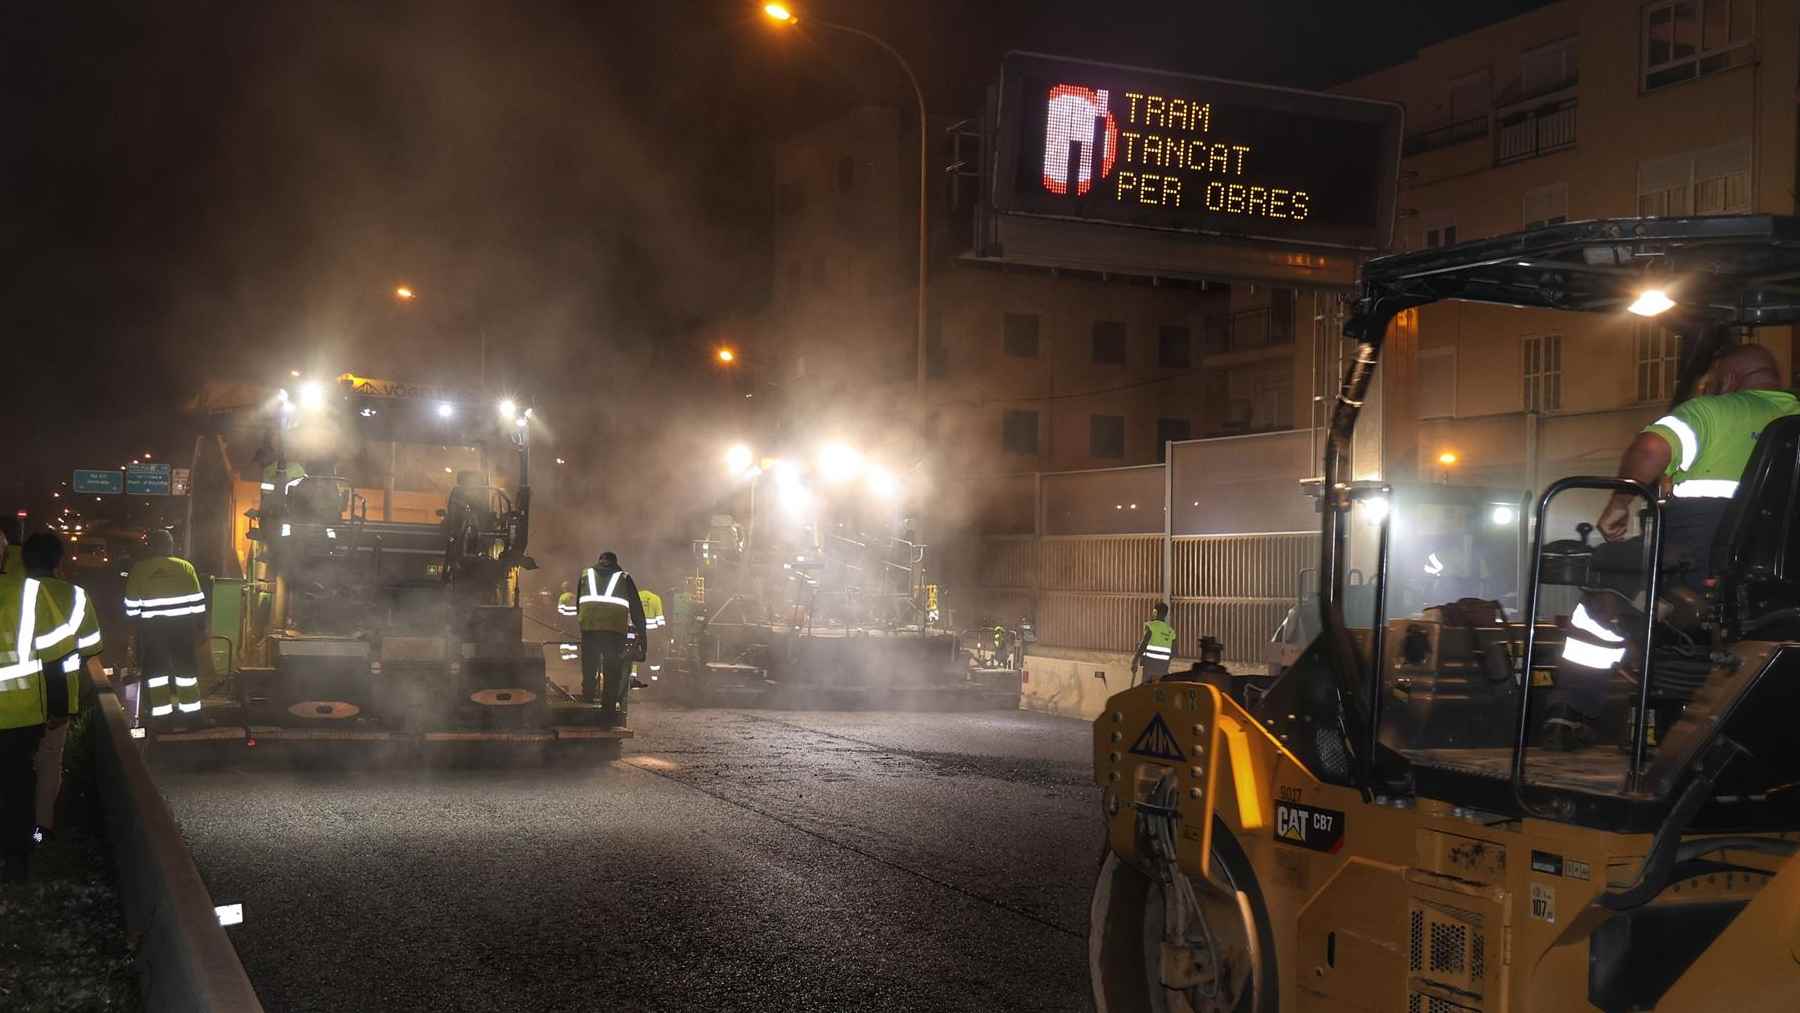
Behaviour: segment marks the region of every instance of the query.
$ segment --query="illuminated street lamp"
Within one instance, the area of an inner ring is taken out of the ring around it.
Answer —
[[[1449,466],[1455,465],[1459,459],[1457,454],[1452,451],[1446,450],[1438,455],[1437,461],[1440,465]]]
[[[416,297],[413,288],[403,284],[398,286],[394,290],[394,294],[396,298],[402,301],[411,301]]]
[[[894,47],[879,37],[864,30],[827,21],[808,18],[809,24],[857,36],[877,46],[891,56],[899,64],[914,92],[918,108],[919,132],[918,257],[918,280],[916,330],[916,393],[922,410],[924,404],[927,370],[927,326],[928,228],[927,201],[929,186],[928,155],[928,116],[923,92],[909,63]],[[771,2],[762,7],[764,15],[773,22],[790,27],[800,22],[792,9],[781,3]]]
[[[717,350],[716,357],[720,363],[730,365],[736,360],[736,354],[730,347],[722,347]]]

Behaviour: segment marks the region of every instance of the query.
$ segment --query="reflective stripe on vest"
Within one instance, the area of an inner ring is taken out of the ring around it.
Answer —
[[[205,596],[203,592],[196,592],[191,594],[160,598],[144,599],[134,599],[127,597],[125,601],[127,615],[131,617],[152,618],[180,616],[199,614],[205,612]]]
[[[614,595],[617,585],[624,575],[624,570],[616,571],[612,574],[603,594],[598,588],[596,571],[591,568],[584,572],[586,592],[577,600],[581,604],[604,604],[615,605],[629,609],[629,602],[625,599]]]
[[[1626,653],[1625,647],[1607,648],[1573,636],[1565,640],[1562,652],[1563,659],[1581,667],[1605,670],[1609,669],[1623,660]]]
[[[42,670],[42,661],[31,654],[35,640],[37,600],[41,584],[36,579],[28,577],[23,584],[19,619],[13,651],[0,652],[0,660],[11,662],[0,666],[0,692],[31,689],[31,677]]]
[[[1173,657],[1171,648],[1147,645],[1144,649],[1143,656],[1148,659],[1159,660],[1169,660]]]
[[[1675,483],[1672,492],[1675,498],[1733,498],[1739,484],[1737,480],[1719,479],[1690,479]]]
[[[1667,428],[1676,435],[1679,445],[1680,455],[1677,462],[1677,470],[1686,471],[1691,468],[1698,456],[1700,447],[1698,436],[1686,422],[1672,415],[1668,415],[1657,420],[1652,425]]]
[[[46,632],[35,639],[34,646],[40,650],[48,649],[62,640],[78,635],[84,616],[86,607],[86,597],[84,591],[78,586],[74,586],[74,595],[70,616],[65,623]],[[77,641],[77,647],[82,646]]]

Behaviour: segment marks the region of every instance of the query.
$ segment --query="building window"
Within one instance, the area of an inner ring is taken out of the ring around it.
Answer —
[[[1749,212],[1752,208],[1750,181],[1750,147],[1747,140],[1707,149],[1682,153],[1639,163],[1637,204],[1639,216],[1673,216]]]
[[[1012,357],[1035,358],[1039,353],[1039,337],[1040,317],[1036,314],[1005,313],[1003,326],[1005,354]]]
[[[1205,318],[1202,323],[1202,354],[1207,356],[1222,354],[1230,351],[1230,339],[1232,327],[1232,318],[1222,314],[1215,314]]]
[[[1523,222],[1526,230],[1566,222],[1568,215],[1567,183],[1561,182],[1527,189],[1523,199]]]
[[[1124,416],[1112,415],[1091,415],[1090,420],[1090,456],[1097,458],[1124,458],[1124,437],[1125,421]]]
[[[1427,249],[1453,245],[1457,242],[1457,228],[1453,214],[1441,213],[1423,219],[1422,229],[1423,247]]]
[[[1164,368],[1190,369],[1191,361],[1191,337],[1189,328],[1185,325],[1167,324],[1160,326],[1158,334],[1158,365]]]
[[[1296,302],[1296,291],[1292,289],[1276,288],[1270,290],[1270,303],[1267,340],[1269,344],[1292,344],[1295,332]]]
[[[856,175],[856,164],[853,156],[845,155],[839,159],[836,168],[836,175],[837,189],[840,194],[848,194],[854,189]]]
[[[1160,464],[1166,460],[1166,451],[1168,442],[1178,442],[1190,439],[1192,430],[1190,419],[1183,417],[1179,418],[1158,418],[1157,423],[1156,459]]]
[[[1449,86],[1450,122],[1454,123],[1485,117],[1490,109],[1490,75],[1485,69],[1450,80]]]
[[[1637,400],[1641,402],[1666,402],[1674,396],[1682,347],[1680,336],[1666,328],[1647,321],[1636,323],[1635,330]]]
[[[1260,375],[1254,380],[1251,416],[1251,428],[1262,431],[1293,429],[1294,401],[1292,377],[1288,373],[1286,367]]]
[[[1095,321],[1092,331],[1092,360],[1093,364],[1124,365],[1126,361],[1125,324],[1117,321]]]
[[[1003,415],[1002,436],[1003,449],[1006,453],[1024,456],[1036,456],[1038,452],[1038,412],[1029,410],[1006,410]]]
[[[1569,37],[1521,53],[1520,61],[1520,81],[1519,100],[1529,99],[1554,91],[1559,91],[1576,83],[1578,78],[1577,49],[1574,37]]]
[[[1522,341],[1523,373],[1523,409],[1528,412],[1558,411],[1561,407],[1561,382],[1560,335],[1529,336]]]
[[[791,217],[799,214],[804,208],[804,191],[803,184],[798,181],[790,181],[779,184],[777,188],[777,208],[782,217]]]
[[[1456,412],[1456,348],[1452,346],[1420,350],[1417,354],[1417,401],[1418,415],[1421,419],[1454,417]]]
[[[1753,27],[1753,4],[1745,0],[1667,0],[1644,9],[1642,41],[1643,86],[1646,91],[1747,64],[1752,56],[1749,44]]]

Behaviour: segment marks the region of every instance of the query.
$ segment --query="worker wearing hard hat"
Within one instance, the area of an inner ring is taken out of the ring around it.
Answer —
[[[173,539],[167,530],[153,529],[146,538],[147,556],[135,563],[128,575],[125,594],[126,616],[136,621],[137,658],[152,719],[189,721],[197,717],[202,707],[199,686],[198,644],[206,613],[206,599],[193,566],[174,554]]]
[[[621,568],[616,554],[608,550],[599,554],[596,564],[581,572],[577,594],[578,621],[581,629],[581,664],[583,676],[583,700],[596,703],[596,689],[601,689],[602,720],[609,724],[622,723],[632,660],[642,660],[648,632],[643,607],[634,578]]]

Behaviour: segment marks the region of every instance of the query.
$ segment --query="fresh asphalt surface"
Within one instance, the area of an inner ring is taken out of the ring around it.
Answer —
[[[263,1001],[269,1010],[1078,1010],[1086,1004],[1085,906],[1102,836],[1085,723],[1017,711],[946,714],[679,709],[634,704],[635,738],[617,764],[523,769],[298,769],[273,766],[269,754],[205,771],[158,766],[157,774],[217,903],[243,903],[246,921],[228,930]]]

